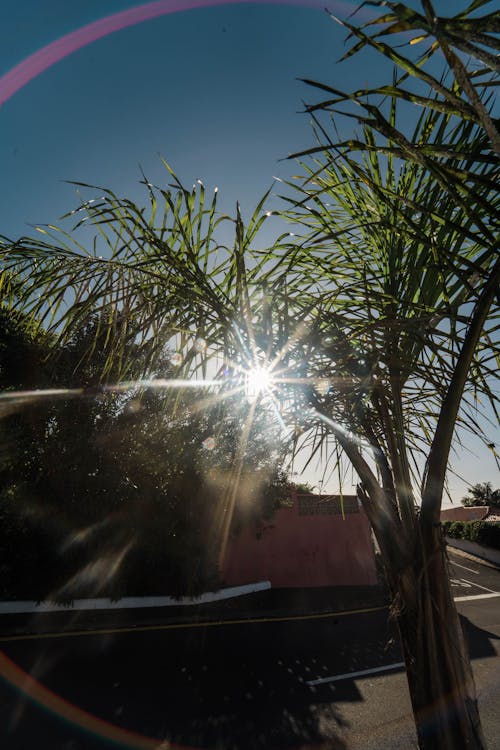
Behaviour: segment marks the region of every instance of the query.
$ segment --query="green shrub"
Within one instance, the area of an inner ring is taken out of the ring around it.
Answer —
[[[473,542],[478,543],[478,536],[482,523],[481,521],[472,521],[466,523],[464,527],[464,538]]]
[[[447,534],[452,538],[464,538],[463,534],[464,532],[464,522],[460,521],[454,521],[450,523]]]
[[[450,521],[442,521],[441,526],[442,524],[442,529],[443,533],[445,536],[449,536],[449,529],[451,525],[452,522]]]
[[[478,531],[477,539],[478,543],[497,549],[500,549],[500,522],[482,522],[481,527]]]
[[[451,538],[466,540],[497,549],[500,549],[500,522],[476,521],[446,521],[442,524],[444,534]]]

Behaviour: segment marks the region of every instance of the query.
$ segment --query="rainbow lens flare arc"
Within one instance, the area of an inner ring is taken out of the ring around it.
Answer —
[[[26,57],[0,77],[0,106],[6,102],[16,93],[46,70],[78,50],[113,33],[162,16],[184,11],[190,11],[215,6],[253,3],[257,5],[284,5],[302,7],[324,11],[324,0],[156,0],[120,11],[96,20],[72,31],[58,38]],[[331,4],[339,11],[352,11],[354,3],[337,0]]]

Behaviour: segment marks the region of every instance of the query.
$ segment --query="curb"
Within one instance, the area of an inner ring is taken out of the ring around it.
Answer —
[[[500,550],[498,550],[475,543],[468,540],[462,540],[446,537],[446,543],[450,548],[462,553],[467,554],[474,558],[477,562],[488,563],[496,568],[500,567]]]
[[[302,591],[295,597],[295,592],[287,592],[283,597],[283,590],[266,586],[267,582],[261,582],[259,591],[246,592],[249,596],[235,596],[229,599],[203,603],[193,602],[200,606],[125,608],[83,610],[77,611],[64,607],[49,611],[38,608],[34,613],[0,613],[0,640],[4,640],[6,636],[13,636],[55,633],[85,632],[145,628],[195,627],[215,622],[221,625],[235,622],[299,620],[329,616],[333,612],[347,612],[354,609],[384,607],[388,605],[386,592],[378,586],[372,591],[356,592],[356,596],[344,596],[345,592],[336,591],[319,596],[317,591],[311,596]]]
[[[223,589],[216,592],[202,594],[198,597],[183,597],[176,599],[167,596],[155,597],[127,597],[114,601],[108,598],[77,599],[68,604],[62,604],[49,601],[36,602],[32,601],[6,601],[0,602],[0,614],[35,614],[39,613],[104,610],[140,609],[179,606],[193,606],[225,600],[270,589],[272,584],[268,581],[254,583]]]

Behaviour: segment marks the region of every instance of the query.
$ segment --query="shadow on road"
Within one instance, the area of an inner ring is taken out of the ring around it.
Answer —
[[[338,706],[342,703],[363,703],[356,679],[343,679],[316,685],[308,683],[330,677],[400,662],[401,656],[393,626],[383,611],[359,617],[295,623],[249,624],[242,626],[106,634],[5,644],[8,657],[64,701],[47,711],[5,683],[0,686],[0,736],[3,747],[13,750],[35,747],[39,750],[103,750],[107,748],[158,748],[175,747],[226,750],[287,750],[293,748],[317,750],[347,750],[349,745],[345,738],[351,729],[355,734],[359,727],[347,725]],[[102,718],[108,725],[157,740],[146,745],[134,741],[111,744],[108,730],[90,731],[88,722],[67,722],[66,705],[76,706],[89,716]],[[499,637],[474,625],[468,618],[460,616],[473,659],[496,655],[490,639]]]
[[[104,738],[88,731],[89,722],[68,724],[65,706],[69,704],[130,732],[158,740],[158,750],[163,750],[162,740],[187,748],[268,749],[306,748],[344,750],[348,747],[342,737],[345,723],[335,705],[336,700],[360,701],[361,697],[353,681],[313,687],[306,682],[323,670],[330,672],[335,661],[319,659],[320,646],[311,627],[302,626],[288,637],[284,627],[231,628],[201,629],[183,632],[107,635],[40,642],[31,641],[8,645],[9,657],[62,699],[61,710],[43,711],[33,700],[12,689],[0,688],[0,735],[3,747],[13,750],[35,747],[39,750],[100,750],[113,746]],[[142,747],[133,743],[113,747]]]
[[[459,615],[466,641],[468,645],[470,658],[475,659],[496,656],[496,651],[491,642],[491,639],[500,641],[500,637],[496,634],[480,628],[475,625],[464,615]]]

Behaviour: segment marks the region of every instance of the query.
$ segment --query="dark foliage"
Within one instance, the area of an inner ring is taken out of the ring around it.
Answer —
[[[206,403],[206,393],[196,390],[169,392],[139,386],[125,392],[114,392],[98,383],[106,346],[95,346],[91,357],[82,360],[89,338],[95,336],[96,321],[62,347],[49,351],[47,335],[37,332],[25,318],[3,328],[1,374],[3,388],[21,390],[38,386],[78,388],[80,393],[45,399],[18,397],[2,402],[2,459],[0,467],[0,596],[5,599],[54,599],[66,602],[76,597],[168,594],[195,595],[218,587],[218,558],[225,515],[231,513],[233,530],[256,518],[270,517],[288,489],[285,475],[279,469],[278,430],[269,427],[265,414],[256,414],[244,449],[240,446],[241,428],[247,407],[241,394],[211,405]],[[241,477],[235,493],[235,473]],[[168,375],[168,360],[163,371]]]
[[[449,522],[443,524],[444,533],[451,538],[467,540],[496,549],[500,549],[500,523],[496,522],[480,521],[461,521]]]
[[[484,483],[478,483],[469,488],[467,495],[462,498],[461,502],[465,507],[484,506],[489,505],[494,506],[500,509],[500,489],[493,490],[492,484],[489,482]]]

